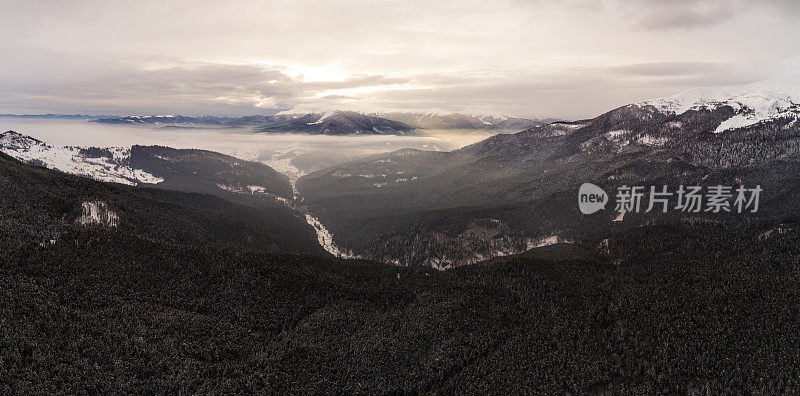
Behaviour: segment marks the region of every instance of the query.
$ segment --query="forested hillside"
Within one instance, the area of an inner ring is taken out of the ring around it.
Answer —
[[[58,241],[62,234],[79,226],[84,204],[102,205],[119,218],[115,227],[102,226],[112,231],[165,242],[194,245],[215,244],[228,244],[270,251],[300,251],[323,255],[327,254],[318,245],[314,231],[297,212],[285,207],[256,207],[240,205],[210,195],[171,191],[154,188],[139,188],[117,184],[105,183],[24,164],[0,152],[0,231],[11,245],[7,249],[26,251],[29,247]]]
[[[639,227],[606,235],[595,250],[560,244],[445,272],[293,253],[305,251],[298,239],[293,250],[263,227],[261,212],[207,196],[104,184],[24,165],[2,156],[3,207],[0,249],[0,393],[109,393],[113,392],[176,393],[593,393],[782,393],[800,388],[798,340],[800,307],[799,222],[796,218],[751,223],[731,230],[705,223]],[[71,214],[84,199],[103,200],[118,214],[118,225],[75,224]],[[175,224],[181,214],[194,223]],[[275,249],[258,248],[272,242]]]

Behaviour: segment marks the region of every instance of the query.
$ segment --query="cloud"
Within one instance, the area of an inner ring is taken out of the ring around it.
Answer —
[[[763,0],[759,1],[743,0],[512,0],[512,4],[532,10],[539,10],[545,7],[555,7],[577,11],[586,11],[597,16],[603,14],[617,14],[623,17],[620,22],[637,30],[654,31],[687,30],[701,30],[724,24],[741,17],[747,19],[750,15],[763,11],[775,13],[783,17],[793,18],[800,14],[800,3],[796,0]]]
[[[532,117],[584,118],[633,101],[669,94],[700,85],[724,85],[752,81],[756,77],[751,71],[759,67],[744,68],[710,62],[653,62],[611,66],[578,66],[542,69],[538,68],[500,67],[411,74],[401,77],[378,75],[360,75],[348,76],[338,81],[304,81],[301,75],[291,75],[287,71],[292,67],[279,65],[190,62],[167,58],[129,59],[79,56],[49,51],[16,49],[14,62],[0,65],[0,112],[42,113],[149,114],[162,113],[236,115],[273,113],[290,109],[306,111],[334,108],[370,111],[442,109],[452,111],[497,111]]]
[[[347,0],[333,2],[302,0],[215,2],[208,0],[143,0],[139,2],[71,0],[61,2],[0,0],[0,58],[0,112],[247,114],[320,107],[427,109],[436,108],[451,110],[480,109],[531,116],[575,118],[592,116],[615,106],[692,87],[755,81],[776,70],[797,68],[800,41],[787,39],[800,35],[800,27],[795,22],[800,6],[789,0],[750,2],[743,0],[499,0],[495,1]]]
[[[637,1],[623,1],[622,4],[634,19],[637,27],[646,30],[677,30],[704,29],[728,22],[736,17],[747,5],[746,0],[675,0],[666,2],[654,0],[639,0]]]
[[[683,76],[692,76],[714,74],[728,72],[731,68],[727,65],[710,62],[651,62],[649,63],[644,63],[625,65],[611,68],[611,71],[621,74],[636,76],[668,77]]]
[[[326,100],[357,100],[361,98],[359,98],[354,96],[340,95],[325,95],[327,96],[322,96],[321,99]]]
[[[224,64],[205,62],[188,62],[160,59],[159,63],[167,66],[153,67],[153,62],[146,60],[137,62],[97,57],[76,56],[59,52],[15,49],[13,61],[0,66],[0,105],[6,112],[15,109],[29,111],[59,109],[83,112],[118,113],[248,114],[271,109],[278,111],[290,108],[301,102],[321,99],[320,93],[332,90],[355,90],[378,86],[389,86],[408,82],[406,78],[393,78],[376,75],[358,75],[338,81],[305,82],[302,78],[288,75],[285,67],[256,64]],[[355,97],[343,95],[322,96],[328,100],[354,99]],[[11,54],[0,51],[0,57],[10,60]]]

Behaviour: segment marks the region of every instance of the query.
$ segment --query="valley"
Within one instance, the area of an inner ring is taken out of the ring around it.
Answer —
[[[317,232],[320,245],[335,256],[355,257],[354,253],[346,253],[335,246],[330,233],[320,221],[294,202],[301,200],[294,189],[298,179],[307,173],[339,163],[404,146],[417,147],[424,150],[441,150],[450,149],[484,138],[484,134],[478,131],[431,131],[429,136],[399,137],[344,136],[254,135],[240,131],[205,129],[173,130],[132,128],[124,126],[86,123],[82,120],[44,119],[2,119],[3,125],[30,133],[42,139],[11,131],[0,134],[0,149],[22,161],[101,181],[206,193],[249,205],[284,206],[306,218],[306,222]],[[263,163],[288,177],[287,181],[279,181],[276,172],[265,167],[254,174],[248,167],[258,169],[257,163]],[[230,153],[237,159],[214,152],[193,149],[198,147]],[[138,143],[149,143],[153,146],[142,146]],[[179,149],[171,147],[192,147]]]
[[[650,225],[609,233],[603,251],[587,250],[573,244],[557,244],[446,271],[390,265],[363,260],[341,260],[314,248],[305,231],[285,230],[286,219],[271,224],[269,212],[205,195],[98,182],[24,164],[0,153],[1,196],[0,325],[2,391],[57,391],[66,380],[75,391],[172,390],[191,393],[289,392],[305,393],[366,392],[377,388],[422,393],[539,391],[545,393],[590,389],[594,392],[642,393],[697,389],[765,391],[793,389],[797,380],[795,371],[797,322],[783,319],[797,314],[797,241],[800,222],[787,218],[777,224],[768,219],[725,229],[712,224]],[[115,221],[80,221],[86,200],[115,214]],[[710,352],[700,359],[694,352],[699,348]],[[52,355],[81,357],[52,360]]]
[[[729,0],[638,1],[624,0],[426,0],[46,1],[0,0],[0,307],[0,395],[800,395],[800,40],[800,2]]]
[[[262,152],[239,134],[225,134],[229,151],[250,152],[242,156],[271,166],[283,174],[282,181],[262,181],[263,175],[246,178],[237,169],[235,179],[226,178],[210,160],[219,154],[205,152],[206,159],[167,174],[156,153],[142,154],[156,149],[137,146],[113,149],[130,157],[89,155],[86,148],[61,148],[58,156],[48,154],[47,144],[33,140],[26,144],[39,148],[15,155],[18,159],[101,180],[149,184],[163,188],[210,193],[239,202],[266,202],[295,210],[316,231],[319,244],[336,257],[361,257],[397,265],[419,265],[445,269],[526,251],[532,248],[565,241],[593,249],[608,233],[655,222],[719,221],[734,224],[743,219],[728,217],[710,219],[708,214],[628,215],[623,217],[608,210],[589,216],[580,215],[574,203],[577,186],[588,181],[613,190],[619,185],[673,183],[698,185],[752,183],[765,185],[765,209],[754,217],[776,217],[792,213],[778,198],[797,195],[795,175],[790,171],[770,172],[777,167],[792,169],[800,152],[800,143],[794,130],[798,115],[793,104],[800,101],[795,80],[757,83],[748,86],[695,91],[624,106],[589,120],[550,123],[512,134],[498,134],[459,148],[459,139],[402,137],[322,137],[319,145],[294,141]],[[48,157],[80,159],[74,164],[46,163]],[[6,152],[14,155],[15,147],[25,145],[6,136]],[[718,131],[739,117],[738,126],[722,132]],[[336,158],[325,153],[321,146],[331,146]],[[89,164],[102,170],[81,173]],[[171,157],[181,152],[162,147]],[[240,138],[242,143],[234,149],[229,145]],[[395,144],[413,146],[393,151]],[[483,137],[459,132],[461,137]],[[365,145],[365,140],[375,142],[374,148]],[[266,167],[275,179],[278,173]],[[226,167],[236,160],[229,156]],[[110,167],[116,174],[108,176]]]
[[[587,181],[612,190],[621,185],[702,185],[750,183],[764,185],[766,205],[758,216],[794,216],[794,209],[783,200],[798,193],[796,170],[800,151],[796,105],[800,100],[796,74],[787,80],[770,81],[738,87],[694,91],[621,107],[589,120],[551,123],[514,134],[501,134],[451,152],[434,152],[406,149],[350,162],[303,176],[297,186],[310,212],[315,213],[336,237],[339,245],[370,259],[444,268],[470,264],[496,256],[522,252],[548,239],[570,241],[591,248],[611,232],[645,224],[668,222],[720,221],[725,224],[751,220],[729,216],[709,220],[708,214],[630,215],[616,223],[617,214],[606,210],[590,216],[580,215],[575,204],[577,187]],[[682,103],[676,107],[661,107],[661,103]],[[738,126],[719,132],[736,120]]]
[[[321,137],[322,146],[361,146],[348,158],[332,158],[310,148],[310,141],[277,140],[272,152],[251,146],[254,137],[225,133],[205,142],[233,152],[249,152],[249,160],[205,149],[144,145],[58,145],[13,131],[0,134],[0,245],[0,299],[0,322],[9,332],[0,333],[5,393],[20,388],[49,392],[59,386],[48,379],[27,383],[30,363],[49,378],[63,377],[77,389],[171,389],[183,392],[363,392],[376,388],[422,393],[592,390],[599,393],[649,393],[693,388],[723,391],[794,389],[797,379],[794,371],[796,322],[780,319],[795,315],[799,224],[795,204],[800,198],[800,149],[794,113],[779,106],[774,115],[751,111],[747,104],[731,105],[714,95],[715,101],[659,111],[653,101],[624,106],[589,120],[550,123],[512,134],[499,134],[450,150],[434,150],[448,140],[410,137]],[[764,190],[758,213],[615,213],[610,207],[585,216],[577,208],[576,188],[586,181],[610,191],[623,184],[758,185]],[[65,369],[44,357],[75,354],[77,344],[85,360],[70,361]],[[716,132],[729,119],[759,113],[751,124]],[[162,143],[187,131],[148,135]],[[697,348],[713,352],[698,361]],[[124,369],[107,362],[126,360]],[[413,141],[419,146],[394,150]]]

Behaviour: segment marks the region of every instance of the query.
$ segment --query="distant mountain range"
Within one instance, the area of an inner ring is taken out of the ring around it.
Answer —
[[[340,135],[404,135],[413,134],[427,130],[445,130],[503,132],[515,132],[556,121],[555,119],[540,120],[493,114],[468,114],[439,112],[419,113],[415,112],[363,113],[340,110],[333,110],[325,112],[295,113],[286,112],[273,115],[260,115],[237,117],[157,115],[100,116],[48,114],[44,115],[18,115],[6,114],[1,117],[55,119],[84,119],[95,123],[126,125],[144,125],[182,128],[223,127],[249,127],[264,133],[290,133]]]
[[[75,119],[79,120],[84,119],[94,119],[102,116],[96,116],[77,114],[0,114],[0,118],[9,118],[32,119]]]
[[[387,113],[377,113],[382,117],[397,121],[423,129],[436,130],[472,130],[506,132],[516,132],[557,121],[556,119],[547,119],[541,120],[494,114],[471,114],[440,112],[391,112]]]
[[[371,135],[401,135],[412,134],[417,128],[411,125],[381,117],[349,111],[330,111],[323,113],[299,114],[279,114],[256,125],[256,130],[262,132],[279,133],[284,132],[331,135],[366,134]]]
[[[660,216],[628,214],[621,223],[613,221],[618,215],[609,209],[587,217],[579,213],[575,203],[577,188],[587,181],[611,191],[622,185],[740,185],[761,185],[764,189],[764,214],[789,215],[797,213],[793,203],[800,199],[800,77],[795,77],[735,87],[695,90],[673,96],[624,106],[589,120],[551,123],[515,134],[495,136],[452,152],[431,152],[406,149],[332,167],[301,177],[297,185],[304,202],[336,237],[336,244],[368,258],[410,264],[432,265],[443,268],[477,262],[485,258],[521,252],[539,245],[562,241],[589,243],[591,235],[653,221]],[[676,216],[675,221],[721,221],[692,213]]]
[[[411,134],[421,130],[470,130],[500,132],[519,131],[551,122],[556,120],[540,120],[498,115],[471,115],[455,113],[410,113],[398,112],[365,114],[351,111],[331,110],[333,111],[299,114],[283,113],[272,116],[252,116],[233,118],[207,116],[199,117],[188,117],[176,115],[148,116],[102,117],[92,121],[110,124],[136,124],[159,125],[175,127],[200,127],[204,126],[221,127],[254,127],[258,132],[275,133],[293,133],[339,135],[361,134],[382,135],[402,135]]]

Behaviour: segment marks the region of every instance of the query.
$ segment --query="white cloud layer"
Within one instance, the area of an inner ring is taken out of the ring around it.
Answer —
[[[742,83],[800,69],[800,27],[796,23],[800,10],[794,1],[695,0],[657,1],[612,0],[382,1],[150,1],[0,1],[0,109],[0,113],[106,113],[256,114],[295,108],[416,109],[483,110],[538,117],[585,118],[623,104],[698,86]]]

